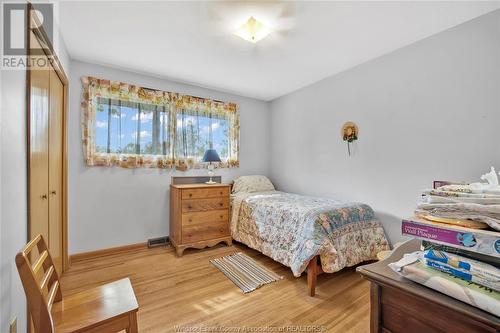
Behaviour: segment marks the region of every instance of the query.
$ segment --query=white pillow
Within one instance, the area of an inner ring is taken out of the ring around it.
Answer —
[[[251,175],[249,176],[242,176],[234,180],[234,183],[232,189],[232,193],[247,192],[275,191],[275,187],[267,177],[262,175]]]

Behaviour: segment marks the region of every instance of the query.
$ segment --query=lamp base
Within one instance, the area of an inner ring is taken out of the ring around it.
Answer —
[[[208,167],[208,176],[210,177],[208,181],[204,183],[211,185],[218,183],[214,181],[213,181],[212,177],[214,176],[213,165],[210,163]]]

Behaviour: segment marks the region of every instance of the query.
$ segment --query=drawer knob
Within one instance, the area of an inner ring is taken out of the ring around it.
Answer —
[[[220,219],[223,219],[223,215],[220,215]]]
[[[192,197],[192,193],[189,193],[189,197]]]
[[[223,203],[219,203],[220,206],[223,206]]]
[[[192,222],[192,219],[189,219],[189,222]]]
[[[191,209],[193,207],[190,205],[188,205],[188,209]]]
[[[220,194],[221,195],[224,193],[221,191]]]

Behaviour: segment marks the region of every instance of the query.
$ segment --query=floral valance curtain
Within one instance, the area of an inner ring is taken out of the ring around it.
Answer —
[[[120,82],[87,77],[82,77],[83,91],[81,108],[82,112],[82,135],[85,161],[88,166],[117,166],[129,168],[143,167],[162,168],[175,168],[181,170],[202,167],[201,158],[206,149],[213,148],[217,150],[222,160],[216,167],[239,167],[239,117],[238,106],[233,103],[228,103],[145,88]]]

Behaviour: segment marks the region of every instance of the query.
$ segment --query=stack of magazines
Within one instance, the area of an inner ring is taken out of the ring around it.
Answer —
[[[487,183],[457,184],[435,182],[434,189],[423,191],[422,201],[417,206],[414,217],[402,220],[402,235],[422,239],[422,251],[407,254],[399,261],[388,265],[407,278],[491,313],[500,316],[500,187],[493,167],[492,171],[480,178],[489,182]]]

